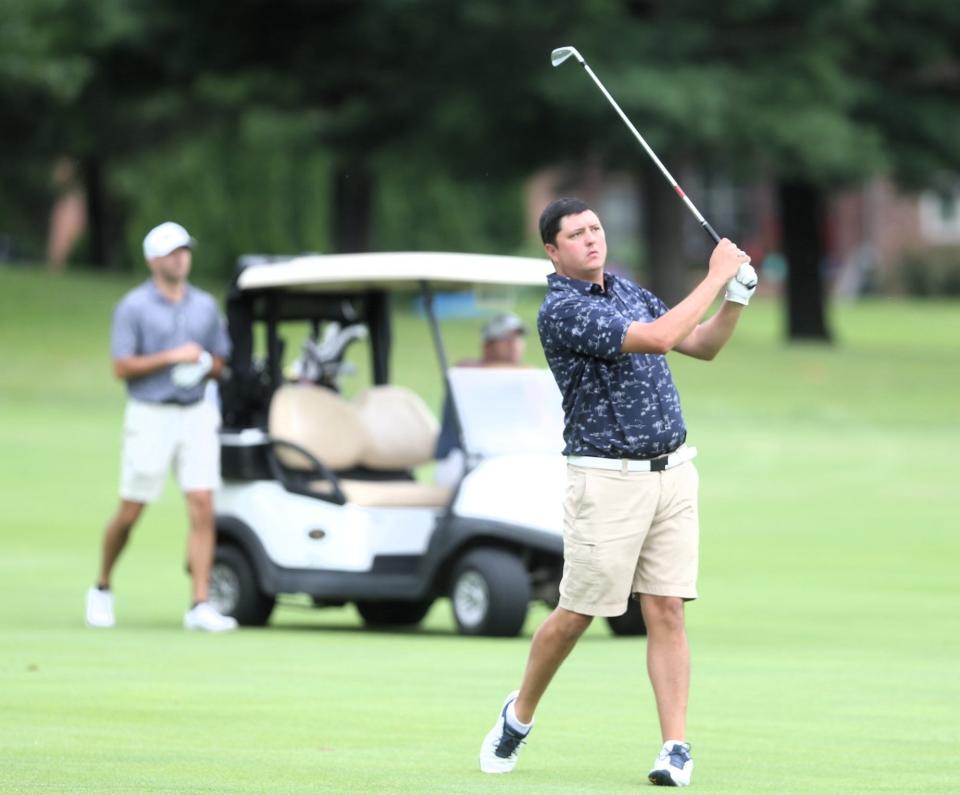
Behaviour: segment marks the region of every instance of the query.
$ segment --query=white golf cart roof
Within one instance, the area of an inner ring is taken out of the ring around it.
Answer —
[[[241,290],[258,290],[276,288],[309,292],[346,292],[376,289],[419,291],[424,283],[439,291],[466,290],[479,285],[546,286],[546,276],[554,271],[550,260],[525,257],[437,252],[396,252],[297,256],[286,260],[249,265],[240,274],[238,284]]]

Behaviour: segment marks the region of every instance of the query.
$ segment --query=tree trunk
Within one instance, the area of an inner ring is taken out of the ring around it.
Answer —
[[[86,194],[87,224],[90,264],[102,269],[109,267],[112,251],[107,211],[107,200],[104,182],[104,164],[100,157],[94,155],[83,159],[83,178]]]
[[[644,285],[669,306],[674,306],[689,293],[686,261],[683,248],[683,225],[685,208],[665,182],[660,172],[651,163],[645,165],[638,174],[639,185],[642,197],[643,226],[645,239],[647,276]]]
[[[825,198],[822,189],[809,183],[798,181],[785,181],[778,185],[784,256],[788,264],[786,288],[788,327],[788,340],[831,341],[831,335],[826,324],[824,291],[821,266],[824,256],[824,219]]]
[[[339,164],[335,171],[334,178],[333,240],[336,253],[351,253],[367,251],[369,247],[370,230],[372,219],[373,188],[374,180],[365,163],[358,159],[349,159]]]

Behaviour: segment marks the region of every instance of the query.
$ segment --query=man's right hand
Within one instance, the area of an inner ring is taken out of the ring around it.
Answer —
[[[740,266],[750,262],[750,258],[731,241],[724,237],[717,245],[711,255],[709,262],[709,274],[716,277],[719,282],[725,284],[735,276]]]
[[[169,350],[167,353],[169,364],[189,363],[193,363],[198,361],[204,349],[195,342],[188,342]]]

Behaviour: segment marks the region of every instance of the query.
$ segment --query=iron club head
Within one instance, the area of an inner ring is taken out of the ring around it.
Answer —
[[[551,63],[555,68],[572,56],[580,63],[584,64],[584,59],[574,47],[569,46],[565,46],[554,49],[551,54]]]

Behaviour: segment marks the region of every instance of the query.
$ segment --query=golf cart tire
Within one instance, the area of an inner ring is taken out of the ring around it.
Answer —
[[[647,631],[639,600],[629,598],[626,611],[622,615],[607,618],[608,624],[613,634],[619,636],[645,636]]]
[[[432,605],[432,600],[411,602],[391,601],[356,601],[356,607],[365,624],[372,627],[411,626],[419,624],[426,615]]]
[[[267,623],[275,605],[275,598],[262,592],[254,576],[252,567],[243,551],[233,545],[217,545],[211,576],[211,590],[215,606],[227,615],[234,617],[241,626],[262,626]],[[227,604],[222,604],[225,597]]]
[[[515,554],[502,549],[480,548],[468,552],[456,565],[451,579],[450,596],[455,621],[461,634],[471,636],[513,637],[519,634],[525,621],[531,596],[530,578],[525,566]]]

